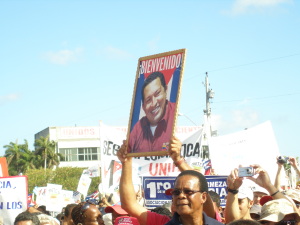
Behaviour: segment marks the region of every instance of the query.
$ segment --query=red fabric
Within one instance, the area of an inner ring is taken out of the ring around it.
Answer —
[[[129,152],[133,153],[136,152],[144,152],[159,151],[166,150],[166,143],[169,144],[172,134],[172,127],[174,119],[175,107],[175,103],[170,102],[168,101],[165,114],[161,121],[158,123],[153,137],[152,133],[150,129],[150,124],[148,120],[145,116],[138,121],[135,125],[130,135],[129,140]]]
[[[147,211],[147,224],[145,225],[163,225],[170,221],[171,219],[167,216],[156,213],[155,212]]]

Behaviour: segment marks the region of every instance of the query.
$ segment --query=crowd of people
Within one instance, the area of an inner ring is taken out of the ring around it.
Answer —
[[[227,194],[225,207],[220,207],[220,196],[215,192],[208,190],[208,184],[204,175],[198,171],[193,169],[182,157],[180,153],[181,147],[181,141],[174,136],[170,142],[168,152],[174,163],[181,172],[176,178],[173,188],[166,190],[165,195],[172,195],[172,203],[161,206],[151,210],[146,208],[141,200],[141,193],[135,191],[132,178],[132,158],[127,155],[127,143],[125,140],[117,154],[119,159],[122,164],[122,172],[119,186],[120,196],[120,202],[113,204],[109,203],[105,197],[102,198],[98,201],[92,199],[76,204],[70,204],[63,208],[62,212],[55,217],[50,216],[45,207],[39,206],[29,207],[26,211],[21,213],[15,218],[14,225],[34,225],[38,224],[63,225],[94,225],[98,224],[103,225],[174,225],[178,224],[189,225],[216,225],[221,224],[238,225],[242,224],[251,225],[259,224],[274,225],[300,225],[300,181],[297,182],[296,188],[286,188],[281,185],[280,175],[283,170],[284,163],[277,159],[278,168],[275,182],[271,182],[268,172],[259,165],[254,164],[249,166],[253,169],[253,176],[244,177],[240,177],[238,173],[238,168],[233,169],[227,178]],[[300,178],[300,172],[298,164],[295,158],[289,157],[287,160]]]

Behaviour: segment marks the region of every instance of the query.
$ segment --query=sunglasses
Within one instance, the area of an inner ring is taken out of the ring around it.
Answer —
[[[178,196],[182,193],[184,193],[186,195],[192,195],[198,192],[202,193],[203,191],[184,189],[183,190],[177,189],[173,189],[171,192],[172,195],[174,196]]]

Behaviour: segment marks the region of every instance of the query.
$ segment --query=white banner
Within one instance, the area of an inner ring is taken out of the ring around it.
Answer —
[[[13,224],[16,216],[27,209],[28,190],[27,177],[25,176],[12,176],[10,177],[0,177],[0,214],[3,218],[3,224]]]
[[[236,168],[240,165],[244,166],[248,166],[251,164],[258,164],[262,166],[269,174],[273,182],[277,171],[276,157],[280,155],[276,140],[273,131],[271,124],[269,121],[266,122],[251,128],[242,131],[227,135],[216,137],[211,138],[209,145],[210,147],[210,157],[212,161],[212,166],[215,170],[218,175],[229,175],[230,171]]]
[[[101,122],[100,127],[101,157],[101,169],[102,183],[99,190],[101,194],[106,194],[108,190],[118,190],[122,164],[118,160],[116,154],[126,136],[126,129],[120,129],[120,127],[112,127],[104,125]],[[141,183],[139,176],[176,176],[179,172],[178,168],[173,163],[172,159],[168,156],[148,156],[146,157],[142,157],[134,158],[133,163],[133,178],[135,187],[138,187]],[[200,127],[181,127],[176,134],[183,143],[181,152],[188,162],[198,168],[203,166],[201,142],[202,130]],[[180,138],[184,138],[189,137],[184,141]]]

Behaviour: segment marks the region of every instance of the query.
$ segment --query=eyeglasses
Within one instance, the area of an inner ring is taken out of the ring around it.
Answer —
[[[202,193],[203,192],[199,190],[195,190],[183,189],[184,190],[177,189],[173,189],[171,192],[172,195],[174,196],[178,196],[182,193],[186,194],[184,195],[189,195],[189,196],[194,194],[198,192]]]

